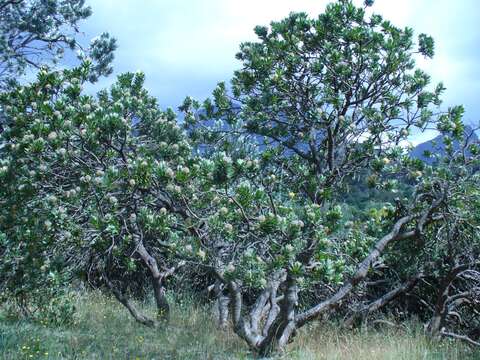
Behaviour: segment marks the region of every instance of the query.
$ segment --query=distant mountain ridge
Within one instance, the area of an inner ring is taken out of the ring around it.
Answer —
[[[414,158],[419,159],[429,164],[432,164],[436,161],[434,156],[426,156],[427,152],[433,155],[439,155],[440,157],[446,154],[445,146],[444,141],[444,135],[440,134],[433,139],[419,144],[410,151],[410,156]],[[466,125],[464,131],[464,140],[468,139],[468,144],[477,143],[480,141],[477,135],[470,126]],[[463,145],[464,141],[453,140],[453,146],[455,150],[459,150]]]

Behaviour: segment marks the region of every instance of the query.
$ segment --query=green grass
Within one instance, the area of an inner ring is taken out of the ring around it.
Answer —
[[[12,321],[0,316],[0,359],[163,359],[251,359],[252,357],[243,343],[232,333],[217,330],[210,316],[207,308],[193,306],[190,300],[174,304],[170,326],[164,330],[151,330],[135,323],[116,301],[96,293],[77,295],[77,304],[78,312],[73,325],[65,328],[55,328],[26,321]],[[349,331],[331,326],[312,325],[307,329],[303,329],[286,352],[276,358],[305,360],[310,359],[449,359],[480,359],[480,354],[457,342],[449,341],[438,343],[431,343],[423,335],[419,326],[413,325],[399,329],[384,328],[380,330],[360,331]],[[145,311],[153,311],[145,305]]]

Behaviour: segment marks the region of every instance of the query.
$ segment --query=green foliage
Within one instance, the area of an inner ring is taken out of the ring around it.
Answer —
[[[135,266],[139,259],[135,251],[140,237],[144,239],[145,246],[162,259],[170,253],[169,249],[182,230],[178,225],[181,218],[177,203],[183,202],[183,194],[190,193],[190,180],[195,174],[189,159],[190,149],[171,111],[160,112],[155,101],[143,88],[144,74],[122,74],[109,91],[101,91],[96,99],[82,93],[81,87],[91,74],[91,64],[86,63],[79,68],[57,72],[40,71],[38,81],[3,94],[0,99],[11,124],[1,135],[6,145],[2,155],[2,177],[0,223],[3,236],[2,287],[33,299],[32,289],[45,287],[40,280],[50,267],[66,273],[73,271],[83,273],[90,278],[104,268],[109,269],[110,275],[119,280],[136,272],[140,281],[147,281]],[[24,291],[23,285],[33,287]],[[131,287],[128,281],[122,286]]]
[[[200,151],[212,174],[200,179],[212,202],[204,201],[194,209],[201,238],[203,265],[209,267],[231,292],[237,291],[251,302],[260,301],[270,288],[278,296],[275,283],[280,277],[284,299],[280,306],[285,312],[278,321],[278,331],[297,326],[303,308],[319,308],[342,297],[366,278],[382,278],[386,285],[378,292],[368,293],[365,301],[374,301],[395,286],[397,277],[406,278],[419,271],[435,271],[426,264],[444,262],[449,247],[455,247],[456,260],[450,259],[449,264],[462,260],[471,262],[478,246],[476,242],[468,250],[462,245],[442,241],[436,234],[456,222],[467,240],[478,222],[474,219],[463,224],[461,213],[462,202],[474,201],[475,194],[463,187],[473,188],[478,179],[475,173],[478,163],[477,158],[468,158],[454,145],[463,140],[462,106],[451,107],[446,112],[440,109],[443,83],[430,89],[430,76],[415,66],[414,56],[419,53],[429,58],[434,55],[434,41],[423,33],[415,45],[412,28],[399,29],[378,15],[367,16],[366,11],[345,0],[329,4],[324,13],[312,19],[304,13],[293,13],[283,20],[254,28],[258,41],[243,43],[237,56],[243,67],[234,73],[230,89],[221,82],[214,91],[212,98],[202,104],[187,97],[181,109],[185,114],[185,126],[192,142]],[[443,135],[446,151],[442,166],[434,167],[410,156],[404,143],[413,131],[421,132],[435,126]],[[234,323],[236,332],[255,349],[266,334],[247,335],[251,330],[238,320]],[[393,238],[394,246],[383,248]]]
[[[411,28],[399,29],[378,15],[367,16],[364,8],[357,8],[349,0],[329,4],[324,14],[311,20],[305,13],[295,13],[283,20],[254,28],[259,41],[243,43],[237,56],[244,66],[234,74],[230,95],[225,84],[221,82],[213,93],[213,99],[201,104],[187,97],[181,108],[186,116],[185,124],[191,139],[204,152],[203,169],[210,168],[203,187],[216,193],[210,197],[224,213],[221,217],[214,209],[197,209],[197,216],[211,212],[205,236],[210,240],[206,244],[206,259],[222,273],[224,267],[234,268],[238,280],[244,281],[237,262],[242,258],[242,252],[253,251],[262,260],[270,275],[283,270],[292,272],[299,260],[302,266],[301,278],[316,283],[339,284],[362,256],[366,256],[375,239],[381,236],[396,218],[394,200],[400,194],[409,196],[422,180],[423,163],[410,158],[401,145],[413,128],[423,131],[427,125],[437,123],[430,108],[440,105],[440,96],[445,88],[440,84],[432,90],[427,90],[431,77],[414,66],[415,45]],[[460,108],[454,108],[440,116],[444,131],[459,125]],[[433,39],[421,34],[419,42],[420,51],[427,56],[433,56]],[[353,199],[351,187],[358,187],[357,194],[364,192],[377,197],[378,209],[368,198],[362,201]],[[347,198],[350,202],[347,207],[349,218],[344,217],[342,205]],[[408,197],[398,201],[396,206],[407,206]],[[215,250],[221,242],[222,251]]]
[[[324,14],[312,20],[305,13],[294,13],[284,20],[271,23],[270,27],[259,26],[254,29],[259,41],[243,43],[237,56],[244,66],[233,75],[231,95],[223,83],[219,84],[203,113],[195,117],[194,112],[201,105],[189,99],[183,105],[192,139],[203,143],[216,143],[227,129],[255,142],[263,143],[262,156],[266,161],[288,163],[289,187],[296,193],[302,193],[313,202],[321,203],[329,199],[333,191],[342,185],[342,179],[355,177],[358,168],[379,171],[389,162],[395,162],[401,152],[399,146],[408,136],[412,127],[423,131],[430,123],[435,122],[431,108],[440,105],[440,96],[445,88],[440,84],[432,90],[427,90],[431,78],[419,68],[415,70],[413,32],[410,28],[400,29],[378,15],[366,16],[365,9],[356,7],[349,1],[340,1],[328,5]],[[433,40],[422,33],[419,41],[420,51],[427,56],[433,56]],[[210,125],[212,117],[220,121],[215,130],[196,125],[198,120],[209,120]],[[444,114],[447,123],[454,121],[452,116]],[[376,182],[370,180],[370,186],[377,186]]]
[[[95,64],[94,70],[90,75],[90,80],[95,80],[101,75],[109,75],[112,71],[113,52],[116,48],[116,41],[105,32],[92,41],[89,49],[84,53],[76,37],[79,32],[78,26],[81,21],[91,16],[92,12],[91,8],[85,5],[85,0],[22,0],[18,1],[7,0],[0,3],[0,67],[1,71],[0,80],[0,87],[5,88],[10,83],[15,82],[18,75],[23,75],[28,67],[39,68],[43,65],[56,64],[63,56],[66,50],[80,50],[78,57],[83,60],[91,59]]]
[[[379,290],[359,292],[360,302],[373,301],[401,280],[419,271],[429,273],[437,283],[459,262],[473,263],[478,256],[479,205],[477,144],[465,144],[471,152],[457,151],[464,134],[461,105],[441,112],[442,83],[429,90],[430,76],[415,67],[413,30],[397,28],[377,14],[367,16],[365,7],[354,6],[351,1],[343,0],[330,4],[318,18],[311,19],[304,13],[291,13],[286,19],[254,28],[259,41],[243,43],[237,56],[243,67],[235,73],[230,88],[221,82],[203,104],[188,97],[180,108],[186,115],[182,130],[172,109],[162,111],[144,87],[144,73],[123,73],[111,87],[91,96],[82,90],[85,83],[108,71],[115,44],[106,34],[95,40],[92,53],[99,63],[86,59],[76,69],[55,71],[42,68],[34,82],[22,86],[11,84],[9,90],[0,94],[4,130],[0,135],[0,257],[0,300],[43,323],[66,324],[73,320],[74,308],[65,285],[77,276],[95,285],[107,284],[117,297],[134,314],[125,297],[133,293],[141,298],[152,281],[158,307],[164,292],[165,278],[186,264],[189,272],[207,271],[203,284],[215,277],[217,285],[237,302],[237,295],[249,305],[268,297],[277,330],[305,325],[300,312],[323,302],[331,310],[363,280],[382,278],[385,285]],[[446,154],[434,167],[410,156],[403,144],[413,131],[421,132],[434,126],[442,133]],[[83,2],[52,2],[46,16],[62,15],[60,23],[71,16],[71,27],[90,14]],[[433,39],[421,33],[417,51],[429,58],[434,54]],[[8,63],[7,72],[22,72],[28,61],[19,56],[19,64]],[[29,3],[14,16],[31,16],[38,9]],[[235,331],[248,341],[247,331],[236,318]],[[435,290],[420,288],[426,300],[435,299]],[[262,332],[250,346],[257,347],[259,336],[271,341],[281,335],[268,336]],[[6,13],[20,4],[13,1],[0,9]],[[51,48],[60,55],[62,42]],[[56,30],[47,22],[46,35]],[[458,289],[466,289],[469,282],[460,282]],[[75,48],[75,40],[62,39]]]

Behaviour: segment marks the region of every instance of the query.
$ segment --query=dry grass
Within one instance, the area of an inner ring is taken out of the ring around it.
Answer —
[[[126,312],[115,300],[107,298],[96,292],[77,296],[78,312],[74,325],[67,328],[55,328],[23,321],[8,321],[0,316],[0,359],[181,359],[252,359],[251,355],[246,347],[233,333],[218,331],[210,318],[208,309],[194,306],[189,299],[177,303],[174,307],[170,326],[164,330],[151,330],[133,322]],[[480,353],[476,353],[462,344],[450,341],[439,343],[431,343],[423,336],[419,327],[412,324],[401,329],[384,328],[370,331],[347,331],[331,325],[329,327],[314,325],[302,330],[285,354],[278,355],[278,359],[316,360],[321,359],[335,360],[366,359],[480,359]],[[152,310],[146,305],[145,311]]]

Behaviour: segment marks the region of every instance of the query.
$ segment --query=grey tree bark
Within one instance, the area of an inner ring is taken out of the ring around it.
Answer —
[[[242,285],[237,281],[224,281],[228,288],[232,317],[233,326],[235,333],[245,340],[252,350],[261,356],[267,356],[277,350],[284,348],[299,328],[337,305],[362,281],[366,278],[372,265],[379,257],[390,243],[419,237],[423,232],[425,225],[431,220],[431,216],[444,200],[440,197],[432,202],[431,206],[419,214],[404,216],[397,220],[388,234],[379,239],[371,251],[358,266],[352,277],[329,298],[323,301],[301,313],[297,313],[298,289],[295,276],[284,270],[272,275],[263,291],[259,294],[255,303],[249,310],[245,309],[243,302]],[[372,308],[379,308],[411,284],[409,283],[390,292],[372,304]],[[405,228],[416,219],[415,228]],[[280,297],[276,295],[281,285],[283,293]],[[222,280],[222,275],[218,273],[218,278]]]

